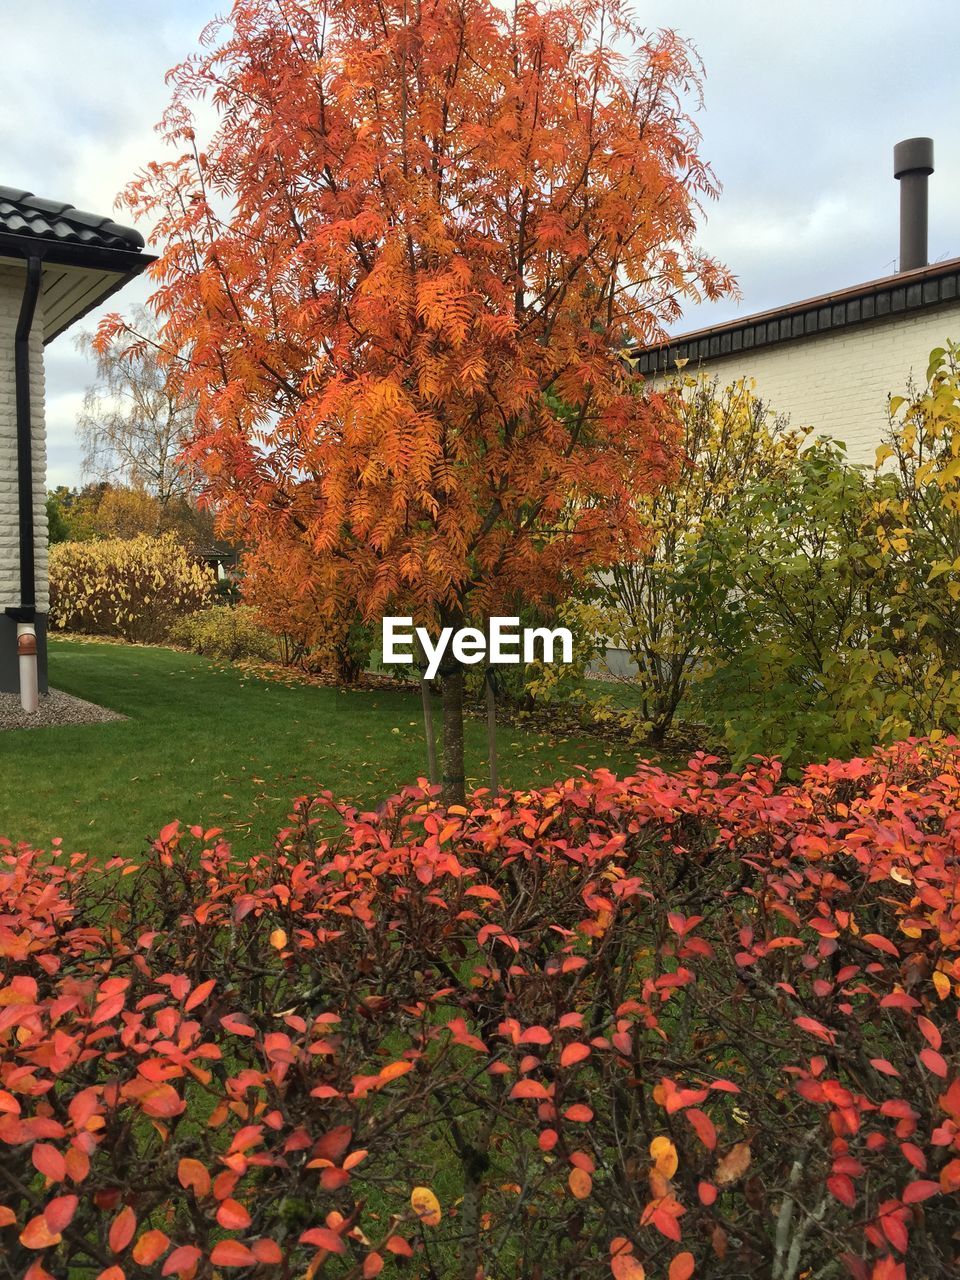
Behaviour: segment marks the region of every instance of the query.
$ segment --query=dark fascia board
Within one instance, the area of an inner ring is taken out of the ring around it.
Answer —
[[[960,257],[863,284],[667,339],[662,342],[635,349],[636,371],[647,376],[673,372],[678,359],[693,363],[718,359],[852,327],[884,320],[960,300]]]
[[[84,308],[58,329],[44,336],[45,346],[71,325],[97,307],[141,273],[157,259],[156,255],[67,242],[54,242],[38,238],[0,232],[0,258],[27,259],[36,255],[44,263],[97,270],[116,275],[117,280],[97,296]]]

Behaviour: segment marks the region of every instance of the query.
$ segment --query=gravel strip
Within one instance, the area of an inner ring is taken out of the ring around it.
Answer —
[[[49,693],[40,697],[38,712],[33,715],[26,714],[21,707],[19,693],[0,693],[0,731],[18,729],[33,729],[52,726],[101,723],[126,719],[126,717],[114,711],[75,697],[64,692],[51,689]]]

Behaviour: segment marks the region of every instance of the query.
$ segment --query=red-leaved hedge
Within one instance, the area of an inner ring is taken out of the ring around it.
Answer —
[[[215,833],[168,826],[145,858],[109,862],[3,844],[0,850],[0,1277],[137,1277],[178,1276],[517,1278],[851,1277],[878,1280],[952,1275],[960,1248],[960,963],[960,742],[908,743],[864,759],[809,768],[798,785],[784,785],[771,762],[725,777],[703,756],[675,777],[645,765],[626,781],[602,772],[536,792],[443,812],[425,788],[409,788],[374,814],[306,801],[272,853],[238,861]]]

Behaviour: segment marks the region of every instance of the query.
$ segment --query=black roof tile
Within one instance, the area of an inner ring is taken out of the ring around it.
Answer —
[[[110,218],[78,210],[69,204],[38,197],[27,191],[0,185],[0,231],[23,236],[29,236],[61,243],[74,243],[95,248],[117,249],[136,252],[144,248],[144,240],[137,230],[119,225]]]

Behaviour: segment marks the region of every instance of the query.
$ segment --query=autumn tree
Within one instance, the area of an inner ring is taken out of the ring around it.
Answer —
[[[731,276],[693,245],[698,202],[717,193],[686,104],[697,99],[699,64],[691,49],[672,32],[645,33],[619,0],[583,0],[502,8],[487,0],[350,0],[237,0],[228,16],[205,29],[201,52],[172,71],[173,99],[161,129],[175,156],[149,166],[124,194],[129,208],[153,221],[162,252],[153,302],[170,352],[190,351],[189,364],[171,366],[183,394],[199,401],[193,454],[227,525],[279,561],[293,544],[307,549],[312,591],[330,612],[408,613],[432,628],[483,623],[491,614],[563,596],[573,581],[631,551],[643,534],[635,497],[656,487],[672,465],[672,432],[659,397],[640,398],[622,347],[657,338],[687,300],[727,292]],[[449,663],[442,672],[445,796],[463,795],[463,669]],[[203,143],[193,108],[201,101],[216,117]],[[126,331],[116,317],[100,333],[102,347]]]

